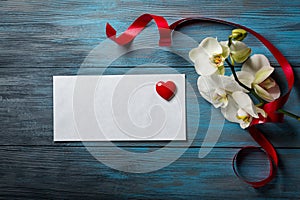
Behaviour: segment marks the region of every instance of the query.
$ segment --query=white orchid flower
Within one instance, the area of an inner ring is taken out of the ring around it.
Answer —
[[[200,76],[198,79],[197,83],[199,91],[203,98],[205,99],[212,104],[216,108],[222,107],[223,108],[227,106],[229,102],[229,97],[233,92],[238,91],[242,91],[242,89],[238,84],[238,83],[228,76],[226,76],[214,74],[215,75],[207,76]]]
[[[232,41],[231,45],[230,46],[230,57],[232,62],[234,63],[234,62],[238,63],[242,63],[246,61],[250,55],[252,51],[251,50],[246,44],[240,41]],[[228,41],[222,41],[219,43],[223,46],[228,46]]]
[[[229,56],[229,50],[228,46],[224,46],[219,43],[216,38],[209,37],[202,40],[202,41],[197,48],[192,49],[189,53],[189,56],[192,62],[194,62],[196,71],[199,75],[211,75],[217,72],[219,74],[223,75],[225,72],[224,63],[225,59]]]
[[[241,128],[245,129],[246,128],[250,125],[254,117],[255,118],[259,118],[259,113],[264,117],[266,117],[266,114],[264,110],[259,108],[254,105],[250,97],[246,93],[239,91],[235,91],[237,92],[233,92],[231,96],[229,96],[229,102],[227,106],[223,108],[221,108],[221,111],[224,116],[227,120],[232,122],[239,123]]]
[[[270,102],[275,100],[276,99],[280,96],[280,89],[275,80],[270,77],[270,76],[274,70],[274,69],[270,64],[267,58],[263,55],[259,54],[256,54],[252,56],[243,64],[240,72],[237,72],[237,75],[240,81],[244,84],[250,88],[253,88],[256,93],[262,98],[266,101]]]

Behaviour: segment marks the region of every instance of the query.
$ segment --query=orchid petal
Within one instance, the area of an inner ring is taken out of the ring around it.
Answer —
[[[234,91],[242,91],[242,89],[234,80],[227,76],[218,75],[214,74],[215,75],[207,76],[200,76],[198,79],[197,84],[201,95],[209,102],[213,104],[216,108],[219,107],[226,107],[228,104],[228,96]]]
[[[217,86],[217,84],[211,77],[213,76],[199,76],[198,80],[197,81],[197,85],[200,92],[207,93],[213,93],[213,92]]]
[[[256,107],[256,112],[260,114],[265,118],[267,117],[267,113],[262,109],[258,107]]]
[[[228,100],[222,101],[218,101],[214,100],[215,94],[216,93],[212,92],[207,93],[200,91],[200,95],[207,101],[212,104],[215,108],[223,107],[227,106],[228,102]]]
[[[238,41],[232,41],[232,43],[230,47],[231,50],[234,51],[238,51],[243,50],[248,48],[248,47],[244,42]]]
[[[239,123],[239,121],[236,117],[237,110],[239,109],[237,104],[236,103],[232,98],[232,97],[229,96],[228,99],[228,105],[226,107],[222,108],[221,109],[221,113],[223,114],[224,118],[231,122]]]
[[[216,88],[216,90],[214,92],[212,100],[213,104],[216,108],[221,107],[226,107],[228,104],[227,94],[225,90],[220,88]]]
[[[264,55],[260,54],[254,54],[244,63],[241,70],[244,71],[246,71],[254,75],[258,71],[263,67],[271,66],[268,60]]]
[[[265,80],[271,75],[274,70],[274,68],[269,66],[264,66],[266,67],[262,67],[260,70],[259,69],[255,75],[255,78],[253,82],[255,84],[259,84],[263,82]]]
[[[242,91],[242,87],[234,80],[230,77],[228,76],[220,75],[212,74],[214,75],[206,76],[199,76],[197,83],[198,86],[200,91],[205,92],[209,92],[217,90],[219,88],[230,93],[232,93],[238,91]]]
[[[259,96],[266,101],[270,102],[274,100],[273,96],[272,95],[267,92],[269,91],[267,91],[260,86],[256,84],[255,86],[254,84],[254,90],[257,94]]]
[[[238,120],[239,118],[240,127],[244,129],[248,127],[250,124],[252,120],[252,116],[249,115],[246,111],[241,108],[239,110],[238,108],[237,115]]]
[[[195,60],[199,57],[197,56],[203,53],[207,54],[205,50],[201,47],[199,47],[192,49],[189,53],[189,57],[191,61],[195,63]]]
[[[242,63],[246,61],[249,57],[252,51],[250,48],[245,48],[245,49],[238,51],[231,51],[231,56],[235,62],[240,63]]]
[[[233,93],[231,92],[238,91],[242,91],[242,89],[237,82],[230,77],[229,76],[215,75],[216,76],[211,76],[211,79],[215,82],[217,87],[222,88],[227,91]]]
[[[274,100],[280,97],[281,93],[280,88],[276,82],[275,81],[275,86],[271,87],[272,88],[267,89],[267,92],[272,96]]]
[[[230,47],[231,52],[231,56],[235,62],[240,63],[242,63],[247,60],[251,53],[251,48],[248,47],[245,43],[238,41],[233,41]]]
[[[228,46],[228,41],[222,41],[218,43],[220,44],[222,48],[222,53],[223,51],[222,55],[225,59],[229,56],[230,52],[230,48]]]
[[[197,81],[198,89],[203,98],[212,104],[217,108],[219,107],[223,107],[227,106],[228,102],[227,98],[227,94],[225,90],[219,87],[218,82],[220,81],[217,79],[215,80],[211,78],[214,77],[219,77],[217,75],[214,75],[210,76],[200,76]]]
[[[200,91],[200,94],[205,100],[214,105],[215,108],[217,108],[217,106],[215,106],[212,101],[212,95],[211,97],[212,93],[205,93]]]
[[[216,86],[215,82],[211,79],[211,76],[200,76],[198,79],[197,83],[198,89],[202,97],[207,101],[214,105],[216,108],[220,106],[219,105],[215,105],[213,101],[214,93]]]
[[[211,55],[218,54],[222,54],[222,48],[220,44],[219,43],[216,38],[208,37],[203,40],[202,41],[199,45],[199,47],[201,47],[205,49],[207,53],[207,54]]]
[[[240,126],[243,130],[244,129],[248,127],[249,127],[249,126],[252,120],[250,120],[250,122],[240,121]]]
[[[210,75],[214,74],[217,70],[217,67],[213,66],[207,54],[199,54],[196,60],[195,61],[195,68],[196,72],[200,75]]]
[[[217,68],[217,74],[222,75],[226,74],[225,73],[225,67],[223,66],[221,66]]]
[[[271,88],[276,86],[276,84],[275,80],[270,77],[269,77],[261,83],[259,85],[267,90]]]
[[[240,72],[236,72],[238,78],[240,82],[241,82],[245,85],[250,88],[252,87],[252,84],[254,80],[254,76],[250,73],[245,71],[238,71]],[[232,77],[233,79],[233,74]]]
[[[258,116],[254,105],[250,97],[246,93],[238,91],[237,91],[232,94],[233,99],[236,101],[236,102],[240,108],[241,108],[248,113],[253,117],[258,118]]]

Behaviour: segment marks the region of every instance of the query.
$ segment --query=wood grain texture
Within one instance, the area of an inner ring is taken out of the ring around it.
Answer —
[[[100,152],[113,153],[104,143],[53,143],[53,126],[52,75],[98,74],[103,72],[107,60],[97,61],[97,68],[78,69],[92,50],[105,40],[105,25],[108,21],[121,34],[135,18],[144,13],[151,13],[164,16],[171,23],[181,18],[200,15],[208,17],[224,19],[247,26],[262,34],[279,48],[294,67],[296,82],[295,87],[285,108],[300,114],[300,67],[299,55],[300,49],[300,2],[296,0],[287,1],[271,0],[256,1],[238,0],[223,1],[210,0],[144,1],[138,0],[114,1],[82,0],[48,1],[28,0],[24,1],[12,0],[0,2],[0,156],[0,199],[91,199],[201,199],[296,199],[300,196],[299,182],[300,178],[299,163],[300,125],[293,119],[286,118],[285,124],[270,124],[260,127],[277,148],[280,159],[280,166],[276,179],[264,188],[256,190],[242,183],[233,173],[231,166],[232,157],[240,147],[247,145],[256,145],[246,131],[241,130],[237,124],[225,122],[222,133],[215,147],[204,159],[198,159],[199,148],[212,147],[213,143],[202,144],[208,128],[210,114],[212,107],[199,96],[196,102],[191,100],[192,90],[187,90],[187,110],[188,132],[198,127],[197,135],[189,149],[176,162],[158,171],[145,174],[132,174],[111,169],[98,161],[89,153],[85,145]],[[130,53],[114,61],[104,74],[126,74],[136,66],[152,63],[169,66],[181,73],[185,73],[194,90],[198,94],[196,86],[197,75],[190,63],[163,49],[144,49]],[[201,23],[181,28],[180,32],[198,41],[208,36],[214,36],[224,41],[232,28],[211,23]],[[162,142],[144,142],[138,143],[120,142],[115,144],[123,149],[136,152],[154,151],[167,144]],[[259,176],[266,175],[264,158],[256,154],[244,165],[243,172]],[[246,41],[255,53],[265,53],[273,66],[277,67],[274,77],[278,80],[282,80],[282,73],[273,57],[259,42],[250,35]],[[136,69],[135,73],[169,73],[171,69],[164,67],[157,68],[144,66]],[[177,142],[170,148],[169,157],[178,150],[187,147],[187,142]],[[156,26],[152,23],[147,28],[154,38],[158,37]],[[121,158],[117,160],[124,169],[134,167],[142,163],[123,164]],[[195,123],[197,116],[192,112],[196,107],[200,108],[200,123]],[[214,127],[219,129],[223,126],[216,120]],[[190,47],[183,46],[181,50],[188,53]],[[282,90],[286,89],[285,83],[281,82]],[[143,32],[139,38],[143,39]]]
[[[85,0],[75,1],[63,1],[53,0],[46,3],[37,0],[27,1],[1,1],[0,12],[2,17],[0,21],[0,53],[1,67],[79,67],[87,53],[94,48],[97,44],[105,39],[105,24],[109,22],[120,32],[124,31],[136,17],[143,13],[151,13],[165,16],[170,23],[180,18],[198,15],[225,19],[248,26],[264,35],[279,48],[294,66],[300,66],[298,56],[300,39],[298,38],[300,27],[299,19],[300,15],[299,11],[300,3],[296,1],[263,1],[257,2],[233,0],[229,2],[209,1],[168,1],[140,1],[136,0],[130,1],[89,1]],[[182,32],[199,41],[208,36],[213,36],[226,40],[230,27],[205,22],[203,25],[196,25],[183,28]],[[165,61],[166,53],[156,54],[157,60],[170,66],[188,66],[191,65],[178,59]],[[256,53],[265,53],[272,59],[272,64],[277,64],[264,47],[250,36],[248,42]],[[146,58],[143,53],[137,52],[133,55],[126,58],[132,63],[139,64]],[[153,36],[157,35],[156,27],[152,24],[148,29],[153,31]],[[125,62],[116,62],[113,66],[125,66]]]
[[[293,156],[300,153],[299,150],[279,150],[281,162],[277,175],[273,182],[265,188],[256,190],[244,184],[234,175],[231,166],[231,160],[237,149],[225,148],[216,148],[205,158],[201,159],[197,158],[198,148],[190,148],[180,159],[163,169],[153,172],[145,174],[134,174],[113,170],[99,162],[87,152],[86,148],[80,147],[1,147],[0,154],[2,159],[0,176],[2,180],[0,184],[0,191],[3,198],[9,197],[20,198],[39,198],[63,199],[67,198],[120,199],[132,198],[137,199],[195,199],[200,197],[212,199],[237,198],[241,199],[288,198],[294,198],[300,195],[300,174],[298,164],[300,158]],[[265,164],[263,157],[258,157],[255,164],[251,165],[251,169],[257,169],[261,171],[255,175],[259,177],[265,176],[267,172],[263,168]],[[123,165],[123,169],[136,167],[144,162],[137,162],[130,165]],[[173,156],[171,151],[168,156]],[[106,151],[111,151],[108,147]],[[252,177],[254,173],[249,173]]]

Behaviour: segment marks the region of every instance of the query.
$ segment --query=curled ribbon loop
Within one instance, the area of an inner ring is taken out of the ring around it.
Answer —
[[[243,147],[243,148],[238,151],[235,155],[233,159],[233,164],[232,162],[233,169],[236,175],[244,181],[255,188],[258,188],[264,186],[269,182],[275,177],[275,173],[278,166],[278,157],[275,149],[273,146],[258,129],[253,126],[249,126],[248,130],[253,139],[259,144],[266,154],[268,158],[270,167],[269,175],[264,179],[260,181],[248,181],[242,178],[241,177],[238,172],[236,165],[237,160],[241,157],[243,151],[248,150],[258,149],[258,147],[250,146]]]
[[[139,17],[129,26],[127,30],[118,37],[116,37],[116,31],[108,22],[106,25],[106,33],[107,37],[116,42],[117,44],[121,45],[125,45],[131,42],[146,26],[149,22],[153,19],[157,25],[159,31],[160,37],[159,45],[162,46],[170,46],[171,44],[171,38],[170,34],[171,34],[168,23],[163,17],[150,14],[144,14]]]
[[[223,20],[203,17],[194,17],[181,19],[173,23],[169,26],[167,22],[163,17],[149,14],[144,14],[137,18],[127,30],[116,39],[116,31],[108,23],[106,27],[106,33],[108,37],[120,45],[125,45],[132,41],[146,26],[153,18],[158,27],[160,35],[159,46],[171,46],[171,32],[178,28],[193,22],[202,21],[206,21],[218,23],[240,28],[245,30],[254,36],[268,48],[268,49],[273,55],[283,70],[288,86],[288,90],[286,94],[277,99],[272,102],[267,103],[262,107],[268,115],[267,119],[262,118],[254,119],[248,129],[249,133],[252,137],[261,147],[267,155],[270,165],[270,171],[268,177],[260,181],[252,182],[241,178],[239,174],[235,164],[240,157],[242,152],[246,150],[256,149],[258,147],[248,146],[243,148],[233,157],[233,170],[238,177],[255,188],[258,188],[264,186],[274,178],[276,170],[278,166],[278,157],[275,148],[254,125],[269,122],[282,122],[283,118],[283,114],[277,112],[278,109],[282,108],[287,101],[294,83],[294,74],[291,66],[282,53],[270,42],[260,34],[247,27],[231,22]]]

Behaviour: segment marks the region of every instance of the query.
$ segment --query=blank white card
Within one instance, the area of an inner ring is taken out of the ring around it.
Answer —
[[[53,83],[54,126],[54,141],[147,141],[186,140],[185,82],[185,74],[158,74],[152,75],[114,75],[92,76],[53,76]],[[174,97],[169,101],[162,98],[155,89],[156,85],[160,81],[173,81],[176,86],[176,92]]]

